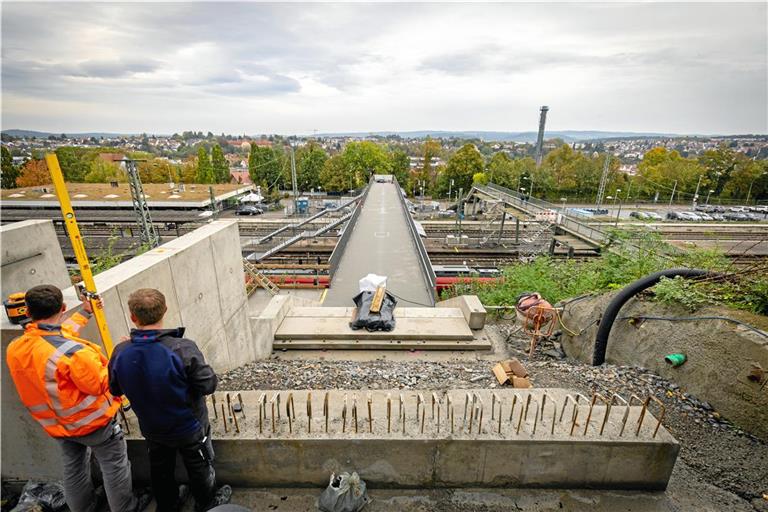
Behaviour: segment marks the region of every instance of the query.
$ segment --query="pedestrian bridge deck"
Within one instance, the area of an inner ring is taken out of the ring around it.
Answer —
[[[352,298],[359,292],[359,280],[369,273],[387,276],[387,289],[398,296],[398,306],[434,306],[434,291],[422,267],[417,242],[413,238],[406,212],[401,202],[399,185],[395,182],[383,182],[372,181],[358,218],[346,228],[353,229],[332,279],[330,288],[322,306],[353,306]]]

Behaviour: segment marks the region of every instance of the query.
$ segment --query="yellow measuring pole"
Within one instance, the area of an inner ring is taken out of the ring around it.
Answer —
[[[50,153],[45,156],[48,169],[50,172],[66,226],[66,230],[70,239],[81,273],[86,292],[86,296],[91,303],[95,320],[99,330],[103,344],[106,350],[107,356],[110,356],[113,350],[113,344],[106,320],[105,314],[97,292],[91,268],[83,242],[58,160],[56,153]]]

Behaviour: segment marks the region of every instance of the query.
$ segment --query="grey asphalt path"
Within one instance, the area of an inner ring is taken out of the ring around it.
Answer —
[[[433,293],[426,278],[420,269],[417,248],[411,237],[408,225],[398,196],[400,192],[396,184],[373,182],[362,210],[340,261],[339,267],[334,276],[323,306],[353,306],[352,298],[359,292],[359,280],[369,273],[387,276],[387,290],[407,300],[397,299],[400,307],[431,306]]]

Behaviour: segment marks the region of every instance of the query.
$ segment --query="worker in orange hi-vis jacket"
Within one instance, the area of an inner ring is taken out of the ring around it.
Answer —
[[[25,298],[30,323],[26,325],[24,334],[12,342],[7,349],[7,363],[21,401],[31,415],[61,447],[64,465],[64,484],[66,500],[71,512],[91,512],[96,508],[98,500],[91,478],[89,461],[91,451],[100,465],[104,481],[104,489],[110,509],[114,512],[141,512],[152,498],[149,494],[134,495],[130,468],[123,431],[115,418],[120,406],[120,398],[109,393],[107,360],[97,345],[78,337],[79,333],[88,322],[92,314],[91,303],[83,301],[83,313],[76,313],[62,321],[66,309],[61,290],[51,285],[40,285],[26,291]]]

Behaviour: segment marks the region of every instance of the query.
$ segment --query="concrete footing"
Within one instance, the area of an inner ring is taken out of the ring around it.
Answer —
[[[615,400],[610,407],[563,389],[509,390],[458,390],[440,394],[429,391],[282,391],[217,393],[209,404],[219,480],[240,486],[325,486],[331,471],[356,470],[369,484],[381,487],[537,487],[665,490],[680,446],[643,404],[624,405]],[[129,419],[132,437],[129,441],[129,452],[137,478],[144,481],[148,476],[144,442],[138,438],[135,419]],[[230,407],[243,402],[243,412],[233,412]]]

